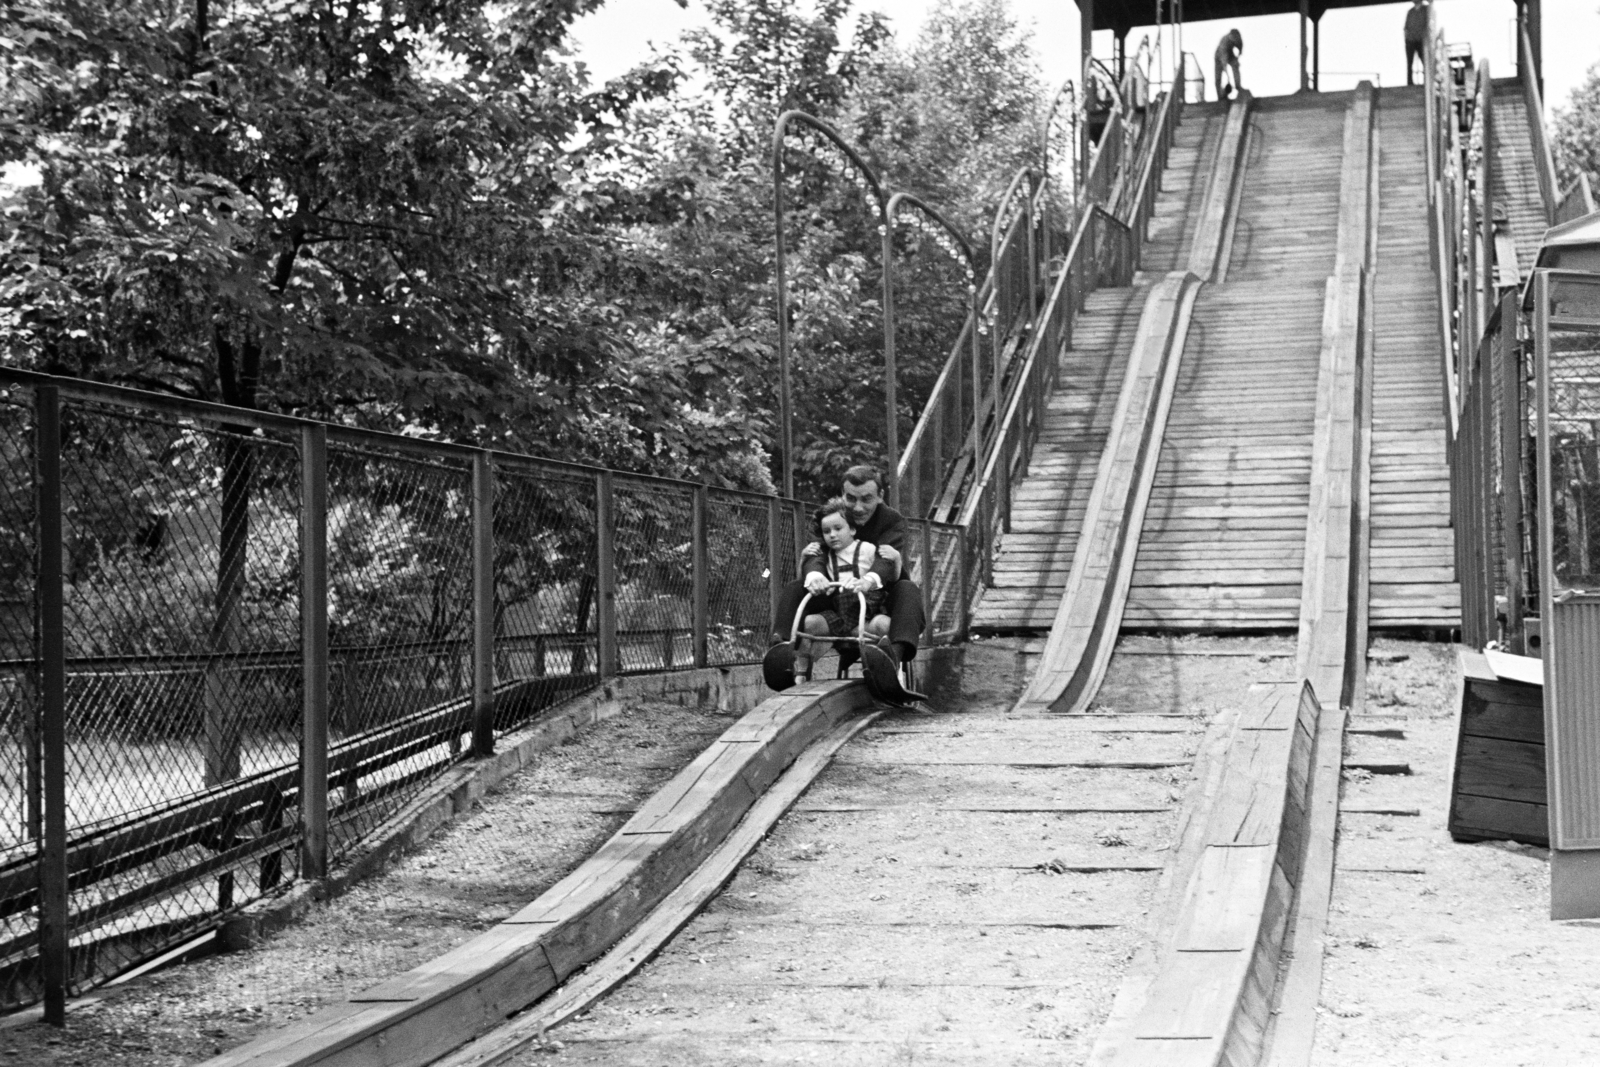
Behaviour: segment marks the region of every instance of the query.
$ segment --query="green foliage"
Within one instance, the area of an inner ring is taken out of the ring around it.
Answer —
[[[801,107],[840,127],[895,188],[915,191],[943,209],[983,248],[991,209],[1017,165],[1032,157],[1040,94],[1026,44],[999,0],[941,4],[914,48],[897,49],[881,15],[855,15],[848,0],[712,0],[713,30],[690,35],[678,50],[597,88],[563,51],[567,26],[600,0],[401,0],[363,5],[326,0],[0,0],[0,161],[34,169],[41,181],[0,194],[0,359],[18,365],[192,396],[770,491],[777,431],[770,135],[779,110]],[[873,210],[835,174],[802,157],[788,167],[799,463],[806,495],[826,495],[847,463],[882,457],[881,249]],[[903,237],[897,245],[903,432],[909,428],[965,313],[965,275]]]
[[[1584,83],[1574,90],[1566,106],[1555,110],[1553,147],[1560,185],[1564,191],[1582,173],[1587,173],[1592,189],[1600,196],[1600,63],[1590,67]]]

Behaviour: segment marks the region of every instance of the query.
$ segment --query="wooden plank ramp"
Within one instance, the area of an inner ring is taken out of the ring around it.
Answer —
[[[1176,132],[1144,248],[1143,273],[1132,287],[1099,290],[1090,296],[1073,329],[1072,348],[1062,352],[1059,383],[1048,403],[1046,418],[1026,478],[1013,488],[1012,529],[1001,536],[993,566],[993,579],[975,611],[972,625],[977,632],[1047,632],[1054,620],[1067,579],[1087,505],[1124,380],[1128,358],[1152,282],[1190,257],[1192,235],[1228,108],[1216,103],[1186,106]]]
[[[1256,100],[1226,275],[1199,294],[1122,621],[1124,629],[1233,630],[1292,630],[1298,625],[1325,284],[1334,267],[1345,112],[1349,92]]]
[[[1251,96],[1243,94],[1229,108],[1204,181],[1206,190],[1189,245],[1186,270],[1169,272],[1152,290],[1143,311],[1110,433],[1083,518],[1081,535],[1041,661],[1018,706],[1019,711],[1083,711],[1094,698],[1109,665],[1126,602],[1139,537],[1151,493],[1195,300],[1206,278],[1214,276],[1227,238],[1227,220],[1231,217]]]
[[[1505,207],[1516,250],[1520,277],[1526,278],[1533,266],[1548,223],[1538,179],[1522,86],[1518,78],[1493,79],[1492,119],[1495,145],[1491,168],[1492,195],[1496,207]],[[1422,107],[1421,91],[1418,87],[1416,97],[1418,110]],[[1385,97],[1400,90],[1384,90]]]
[[[1200,840],[1181,843],[1188,874],[1177,922],[1156,963],[1125,983],[1117,1008],[1090,1061],[1098,1067],[1216,1067],[1221,1064],[1299,1063],[1314,1019],[1333,853],[1343,721],[1340,704],[1349,676],[1348,661],[1363,536],[1357,484],[1363,470],[1362,309],[1372,230],[1374,94],[1365,82],[1353,93],[1343,94],[1330,277],[1312,291],[1321,296],[1314,388],[1314,429],[1305,449],[1308,497],[1300,516],[1303,566],[1293,600],[1298,611],[1297,683],[1258,686],[1258,699],[1243,712]],[[1296,252],[1302,271],[1316,267],[1303,249]],[[1311,223],[1318,226],[1326,205],[1314,203]]]
[[[1371,628],[1448,628],[1460,625],[1460,593],[1454,569],[1439,328],[1438,289],[1430,261],[1423,98],[1420,87],[1379,90],[1378,141],[1380,188],[1375,288],[1375,334],[1371,488],[1372,499],[1369,613]],[[1500,114],[1504,101],[1514,99],[1523,141],[1528,137],[1519,89],[1514,84],[1495,98],[1496,137],[1508,132]],[[1538,190],[1529,151],[1524,144],[1528,183],[1537,202]],[[1499,201],[1501,173],[1497,168],[1495,196]]]

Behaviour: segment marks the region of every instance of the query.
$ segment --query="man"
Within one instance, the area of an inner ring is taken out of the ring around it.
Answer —
[[[1242,89],[1238,56],[1242,51],[1242,34],[1236,29],[1231,29],[1219,42],[1214,55],[1214,74],[1218,101],[1226,101],[1233,93]],[[1225,68],[1231,70],[1231,86],[1228,92],[1224,92],[1223,74]]]
[[[885,649],[899,665],[915,658],[925,618],[920,588],[908,578],[910,561],[906,559],[908,530],[903,516],[882,501],[887,482],[882,472],[873,466],[857,465],[845,471],[841,495],[849,507],[859,540],[877,545],[877,559],[870,573],[878,575],[886,592],[884,609],[891,621]],[[795,614],[806,591],[802,579],[788,582],[781,592],[773,627],[773,642],[788,641]],[[821,565],[821,546],[813,542],[804,548],[805,570]]]
[[[1413,5],[1407,12],[1404,27],[1404,38],[1407,68],[1407,86],[1414,85],[1414,69],[1416,62],[1424,57],[1424,47],[1428,29],[1428,7],[1427,0],[1413,0]]]

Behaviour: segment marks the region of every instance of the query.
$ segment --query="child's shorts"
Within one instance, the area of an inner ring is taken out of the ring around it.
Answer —
[[[858,634],[859,608],[856,598],[861,594],[840,593],[828,598],[828,602],[821,605],[817,613],[822,616],[828,627],[829,634],[838,637],[852,637]],[[866,617],[869,622],[875,615],[883,613],[884,594],[882,590],[874,590],[866,594]]]

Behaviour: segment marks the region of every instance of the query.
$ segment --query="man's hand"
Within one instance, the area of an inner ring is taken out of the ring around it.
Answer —
[[[814,541],[807,544],[802,551],[802,558],[814,558],[822,554],[822,546],[817,542]]]
[[[878,558],[892,565],[899,565],[902,558],[901,554],[897,549],[890,545],[880,545],[877,550],[878,554]]]
[[[804,582],[805,589],[811,594],[819,594],[826,590],[830,583],[826,575],[814,571],[806,575]]]

